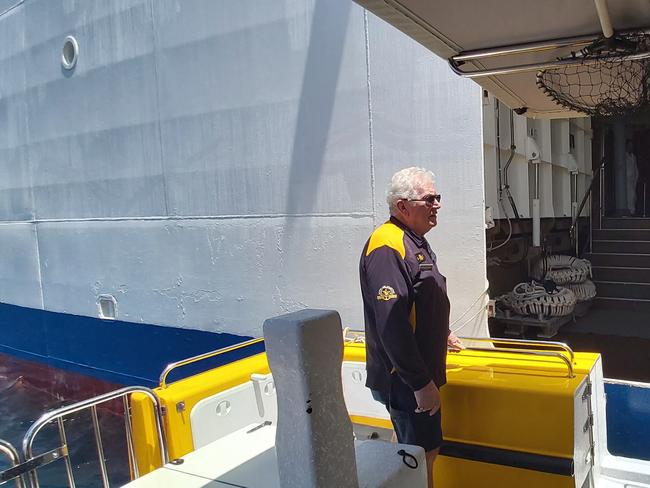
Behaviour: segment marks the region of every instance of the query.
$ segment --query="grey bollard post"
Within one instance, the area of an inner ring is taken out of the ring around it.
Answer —
[[[336,311],[314,310],[305,310],[265,320],[263,327],[267,355],[277,392],[278,416],[276,447],[280,483],[283,488],[358,488],[358,483],[353,432],[344,401],[341,377],[341,365],[343,354],[340,317]]]

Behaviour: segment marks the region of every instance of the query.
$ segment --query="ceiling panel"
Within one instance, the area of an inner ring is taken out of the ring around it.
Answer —
[[[602,30],[593,0],[456,0],[452,1],[432,0],[354,0],[422,44],[436,54],[447,59],[461,52],[585,35],[598,35]],[[513,108],[527,107],[526,116],[545,118],[579,116],[583,114],[571,112],[555,103],[536,87],[536,72],[524,73],[475,78],[475,81]],[[613,27],[617,31],[631,29],[646,28],[650,26],[650,0],[610,0],[608,7]],[[466,63],[461,69],[468,71],[477,68],[494,68],[529,63],[551,61],[571,50],[564,49],[557,51],[546,51],[529,54],[487,59],[477,62]]]

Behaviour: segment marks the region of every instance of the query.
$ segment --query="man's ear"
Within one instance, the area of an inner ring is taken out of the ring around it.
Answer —
[[[400,213],[407,215],[408,215],[408,208],[404,201],[403,200],[399,200],[396,204],[396,206]]]

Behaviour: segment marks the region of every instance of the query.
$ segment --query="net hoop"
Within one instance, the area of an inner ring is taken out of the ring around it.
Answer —
[[[538,88],[560,105],[568,109],[599,117],[618,117],[649,110],[650,104],[650,34],[642,30],[617,34],[611,39],[600,38],[585,48],[558,60],[573,60],[577,62],[566,66],[544,69],[537,72],[536,81]]]

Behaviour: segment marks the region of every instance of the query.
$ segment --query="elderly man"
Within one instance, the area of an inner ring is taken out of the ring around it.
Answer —
[[[447,296],[446,279],[438,270],[436,258],[424,236],[436,225],[441,204],[441,196],[436,190],[433,172],[411,166],[394,174],[387,195],[391,218],[373,232],[363,250],[360,263],[360,280],[364,305],[367,363],[367,386],[371,389],[373,396],[387,407],[399,442],[422,446],[426,451],[429,485],[433,486],[432,466],[442,442],[440,399],[439,388],[446,383],[446,356],[448,345],[453,351],[462,348],[460,341],[449,331],[449,318],[450,304]]]

